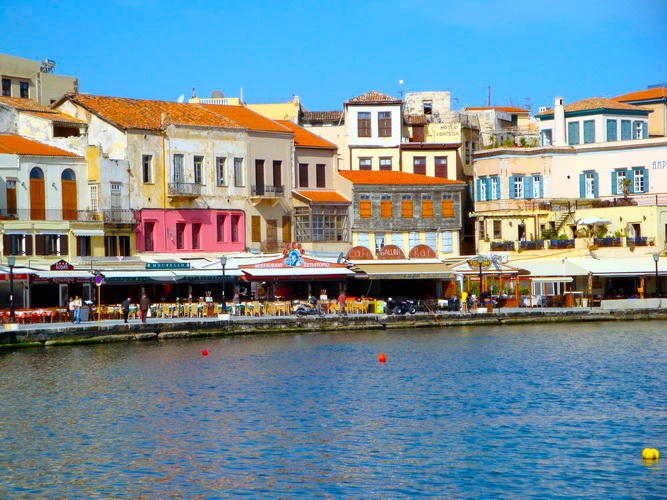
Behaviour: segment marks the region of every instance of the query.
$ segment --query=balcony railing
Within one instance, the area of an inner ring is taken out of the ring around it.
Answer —
[[[574,239],[568,239],[564,240],[549,240],[549,248],[554,249],[568,249],[575,248],[575,243]]]
[[[281,251],[285,247],[286,243],[282,241],[276,240],[267,240],[260,243],[260,250],[267,253]]]
[[[78,221],[102,221],[102,213],[98,211],[85,210],[57,209],[47,209],[39,208],[37,209],[20,209],[14,210],[0,209],[0,221],[15,220],[25,221],[32,220],[63,221],[63,220]]]
[[[251,196],[279,197],[284,196],[284,186],[280,185],[280,186],[257,185],[255,186],[251,186]]]
[[[109,209],[103,211],[103,220],[105,223],[120,224],[133,224],[137,222],[136,211],[129,209]]]
[[[544,241],[542,240],[537,240],[535,241],[520,241],[519,244],[519,248],[522,250],[535,250],[544,249]]]
[[[168,183],[168,196],[175,196],[196,197],[201,195],[202,189],[202,185],[194,183]]]
[[[621,237],[607,237],[605,238],[594,238],[593,243],[599,247],[622,247]]]
[[[515,243],[512,241],[505,241],[501,242],[492,242],[490,243],[491,249],[491,251],[515,251]]]

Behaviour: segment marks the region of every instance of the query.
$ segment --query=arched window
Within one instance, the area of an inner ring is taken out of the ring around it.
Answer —
[[[44,175],[42,169],[38,167],[34,167],[30,172],[30,178],[33,179],[44,179]]]
[[[66,169],[62,172],[61,176],[61,180],[67,180],[71,181],[76,180],[76,176],[74,171],[71,169]]]

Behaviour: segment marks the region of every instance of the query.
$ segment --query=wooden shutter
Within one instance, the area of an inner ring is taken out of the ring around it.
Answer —
[[[30,180],[30,198],[31,220],[45,220],[45,202],[44,179],[32,178]]]
[[[6,234],[4,235],[3,236],[3,255],[8,256],[6,255],[11,255],[11,236]]]
[[[12,187],[7,187],[6,192],[6,197],[7,215],[17,215],[17,210],[16,191],[15,182]]]
[[[33,255],[33,236],[32,234],[28,234],[24,236],[25,240],[25,251],[26,255]]]
[[[442,200],[442,217],[454,217],[453,200]]]
[[[308,187],[309,183],[308,176],[308,164],[299,164],[299,187],[304,188],[304,187]]]
[[[62,194],[62,198],[63,220],[77,220],[77,180],[61,180]]]
[[[276,243],[277,239],[277,220],[273,219],[266,219],[266,239],[270,242]]]
[[[69,236],[67,235],[60,235],[60,254],[63,255],[68,255],[69,251],[68,244],[69,240]]]
[[[326,165],[324,164],[317,164],[316,167],[316,187],[321,188],[325,188],[326,186]]]
[[[282,162],[280,161],[273,161],[273,186],[276,187],[282,186]]]
[[[289,216],[283,216],[282,219],[282,238],[284,242],[291,242],[292,240],[291,229],[291,217]]]
[[[618,172],[619,171],[615,170],[611,172],[611,190],[613,195],[621,194],[618,191]]]
[[[43,235],[36,235],[35,238],[35,254],[38,255],[45,255],[45,236]]]
[[[413,204],[412,200],[402,200],[401,205],[401,217],[406,218],[412,218],[413,216]]]
[[[373,203],[369,200],[361,200],[359,203],[360,218],[370,218],[372,215],[372,207],[371,203]]]
[[[390,200],[382,200],[381,203],[381,217],[384,218],[392,218],[393,214],[392,205],[392,201]]]
[[[428,218],[433,217],[433,201],[431,200],[422,200],[422,217],[424,218]]]
[[[253,215],[251,218],[251,238],[252,242],[261,242],[261,217]]]

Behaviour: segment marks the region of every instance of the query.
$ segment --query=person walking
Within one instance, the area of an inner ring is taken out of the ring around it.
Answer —
[[[79,296],[75,296],[73,303],[74,311],[74,323],[77,324],[81,323],[81,309],[83,305],[81,298]]]
[[[141,298],[139,304],[139,309],[141,321],[145,324],[147,319],[147,314],[150,307],[150,301],[146,294],[144,293]]]
[[[346,295],[345,291],[341,291],[339,295],[337,300],[339,307],[339,315],[347,315],[347,313],[345,309],[346,301]]]
[[[74,312],[75,308],[74,303],[75,298],[74,297],[70,297],[68,305],[67,305],[69,313],[70,320],[73,324],[75,320]]]
[[[461,294],[461,312],[466,313],[468,312],[468,292],[464,290]]]
[[[128,296],[128,298],[122,301],[121,306],[122,311],[124,320],[124,323],[128,323],[129,312],[130,312],[131,299]]]

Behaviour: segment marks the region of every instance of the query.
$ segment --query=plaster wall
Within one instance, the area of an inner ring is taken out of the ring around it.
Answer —
[[[338,148],[336,155],[335,168],[337,170],[346,170],[351,169],[350,164],[350,151],[348,147],[348,142],[346,126],[343,123],[342,125],[330,126],[326,125],[318,126],[301,125],[311,132],[336,145]]]
[[[402,171],[409,173],[414,173],[414,158],[421,157],[425,158],[426,162],[426,176],[435,176],[435,157],[447,157],[447,179],[453,180],[457,180],[457,162],[458,154],[457,150],[401,150],[402,160]]]
[[[398,146],[401,142],[402,122],[401,105],[356,105],[348,106],[346,112],[346,124],[348,132],[348,142],[349,146],[392,147]],[[358,112],[369,112],[371,117],[371,137],[358,137]],[[378,126],[378,117],[380,112],[391,112],[391,137],[379,137]]]
[[[0,133],[7,134],[18,134],[19,127],[18,124],[18,113],[13,107],[7,106],[0,104]]]
[[[413,92],[405,94],[404,109],[404,113],[407,115],[420,115],[424,114],[424,101],[431,101],[432,105],[432,115],[437,113],[441,115],[450,111],[451,105],[450,91],[434,91],[432,92]]]
[[[300,180],[297,175],[294,189],[303,190],[332,189],[334,183],[333,178],[335,170],[335,150],[308,148],[301,148],[297,147],[296,152],[297,158],[296,165],[304,164],[308,165],[308,186],[301,186]],[[317,164],[325,164],[325,186],[318,188],[316,183],[317,179],[316,174]]]
[[[360,164],[359,160],[362,158],[371,158],[371,169],[375,171],[380,170],[380,158],[391,158],[391,170],[396,171],[401,171],[402,169],[400,162],[400,151],[398,147],[376,148],[372,148],[350,148],[350,170],[360,170]]]

